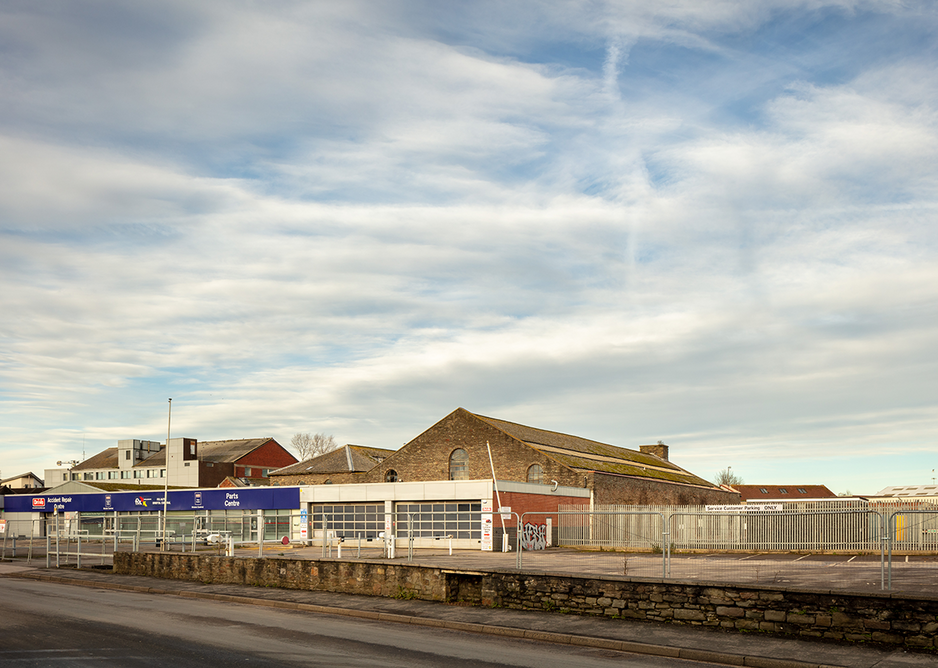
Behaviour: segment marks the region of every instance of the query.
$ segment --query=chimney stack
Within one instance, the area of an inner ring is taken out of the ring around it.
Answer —
[[[669,446],[658,440],[658,443],[654,445],[641,445],[640,450],[642,453],[647,454],[654,455],[668,462],[669,452]]]

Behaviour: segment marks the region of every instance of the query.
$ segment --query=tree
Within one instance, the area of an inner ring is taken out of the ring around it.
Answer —
[[[291,445],[298,454],[301,460],[307,460],[338,448],[339,446],[334,439],[333,435],[326,435],[322,433],[311,434],[307,433],[296,433],[291,440]]]
[[[732,467],[727,467],[726,469],[719,471],[714,481],[719,485],[728,485],[730,486],[743,484],[743,479],[735,474],[732,470]]]

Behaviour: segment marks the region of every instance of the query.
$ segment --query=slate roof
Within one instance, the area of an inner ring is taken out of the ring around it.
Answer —
[[[365,446],[348,444],[313,458],[269,472],[269,476],[280,475],[295,475],[323,473],[368,472],[378,463],[397,451]]]
[[[741,501],[777,500],[792,501],[812,499],[836,498],[836,494],[823,485],[808,485],[804,484],[784,485],[752,485],[743,484],[730,486],[734,490],[739,492]]]
[[[118,468],[118,447],[110,447],[99,453],[72,467],[70,471],[76,471],[97,469]]]
[[[547,456],[572,469],[582,472],[592,471],[658,479],[666,481],[716,488],[715,484],[689,472],[667,460],[637,451],[562,433],[544,430],[475,414],[472,415]]]
[[[198,442],[197,447],[198,460],[219,463],[228,463],[235,462],[260,447],[273,440],[272,436],[261,438]],[[118,447],[110,447],[75,466],[70,470],[75,471],[119,468]],[[165,466],[165,447],[145,459],[135,464],[133,468],[140,467],[149,468],[161,466]]]

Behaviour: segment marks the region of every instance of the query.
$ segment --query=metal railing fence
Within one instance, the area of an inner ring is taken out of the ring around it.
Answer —
[[[118,550],[208,551],[243,556],[287,556],[287,548],[308,548],[288,554],[300,558],[346,558],[431,560],[455,567],[476,568],[495,563],[497,567],[730,583],[799,584],[835,589],[938,591],[938,505],[844,503],[791,505],[773,509],[710,509],[698,507],[575,506],[551,512],[481,512],[476,504],[401,504],[402,510],[360,515],[356,509],[315,505],[310,511],[213,515],[169,513],[164,544],[162,518],[157,514],[85,514],[18,521],[17,530],[4,532],[0,557],[42,561],[51,566],[107,564]]]

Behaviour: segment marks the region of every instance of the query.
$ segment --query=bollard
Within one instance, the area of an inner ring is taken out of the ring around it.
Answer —
[[[343,539],[339,538],[337,544],[337,558],[341,560],[342,556],[342,540]]]
[[[450,535],[449,538],[449,556],[452,556],[453,552],[452,543],[452,535]]]
[[[324,511],[322,514],[321,532],[322,531],[321,538],[322,536],[322,558],[326,558],[326,540],[327,532],[326,515]]]
[[[361,534],[358,534],[358,548],[357,557],[360,558],[361,556]]]

